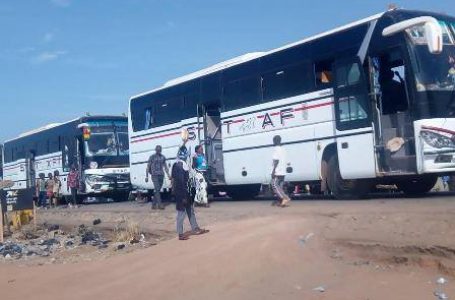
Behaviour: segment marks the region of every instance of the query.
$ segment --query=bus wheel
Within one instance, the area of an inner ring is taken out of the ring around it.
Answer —
[[[227,188],[227,192],[230,197],[235,200],[252,200],[259,194],[260,190],[260,185],[256,184],[252,184],[250,185],[246,185],[230,186]]]
[[[333,196],[337,199],[358,199],[366,195],[370,191],[371,181],[358,179],[354,180],[344,180],[341,175],[339,169],[338,157],[334,155],[330,157],[328,164],[328,185],[331,192]]]
[[[435,185],[438,177],[434,175],[424,175],[422,176],[408,178],[397,183],[397,187],[407,195],[410,196],[421,196],[430,191]]]

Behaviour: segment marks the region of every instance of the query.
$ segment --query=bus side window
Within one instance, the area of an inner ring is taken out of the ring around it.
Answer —
[[[338,61],[335,65],[334,74],[335,76],[334,81],[336,105],[335,103],[336,112],[337,130],[346,130],[367,127],[369,123],[369,113],[370,109],[369,104],[368,92],[363,74],[363,68],[359,61],[355,61],[351,59]]]
[[[181,120],[182,112],[182,107],[183,97],[173,97],[161,99],[155,103],[155,105],[151,115],[150,121],[154,128],[155,127],[162,126],[182,121]]]
[[[259,76],[254,76],[245,78],[238,80],[229,82],[224,86],[223,91],[223,98],[224,106],[225,110],[232,110],[254,105],[259,104],[262,98],[261,93],[260,79]]]
[[[314,89],[314,83],[312,80],[312,66],[308,63],[300,63],[295,65],[283,66],[281,68],[266,72],[262,74],[263,101],[271,101],[294,96],[308,92]]]
[[[52,137],[50,143],[50,153],[53,153],[59,151],[59,142],[58,137]]]
[[[199,100],[199,95],[195,93],[191,93],[184,96],[183,100],[182,119],[185,119],[198,116],[197,115],[197,111]]]
[[[333,77],[333,69],[332,71],[333,60],[326,60],[324,61],[316,62],[314,67],[315,73],[316,86],[319,88],[324,88],[329,87],[332,85]]]

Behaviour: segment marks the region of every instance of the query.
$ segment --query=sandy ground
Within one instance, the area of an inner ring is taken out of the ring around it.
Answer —
[[[435,299],[436,279],[441,275],[449,280],[443,290],[450,296],[455,297],[455,200],[453,194],[419,199],[377,199],[361,201],[294,201],[291,207],[283,209],[271,207],[269,201],[227,202],[214,203],[211,208],[197,208],[199,224],[212,230],[208,235],[194,236],[188,241],[178,241],[174,236],[175,207],[170,206],[164,211],[151,211],[149,206],[132,203],[92,205],[75,210],[40,211],[40,221],[71,224],[91,223],[94,218],[101,218],[106,228],[125,217],[138,222],[143,230],[161,236],[163,241],[152,247],[123,254],[67,264],[48,264],[40,266],[22,266],[14,263],[0,264],[0,299],[152,299]],[[313,290],[322,285],[324,292]]]

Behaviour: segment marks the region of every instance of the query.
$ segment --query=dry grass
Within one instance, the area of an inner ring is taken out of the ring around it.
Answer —
[[[139,240],[140,238],[139,224],[136,222],[131,221],[128,217],[124,217],[122,221],[121,221],[116,225],[114,229],[115,239],[118,242],[124,242],[124,243],[133,241],[134,240]]]

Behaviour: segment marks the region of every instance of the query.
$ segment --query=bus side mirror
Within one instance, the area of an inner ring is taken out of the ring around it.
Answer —
[[[429,52],[433,54],[438,54],[442,52],[443,48],[443,35],[441,27],[439,24],[435,24],[432,22],[427,22],[424,26],[425,30],[425,34],[427,38],[427,41]]]
[[[424,36],[430,53],[435,54],[441,53],[443,48],[443,34],[442,29],[438,22],[435,18],[427,16],[423,16],[410,19],[394,24],[385,28],[382,33],[383,37],[388,37],[411,28],[419,26],[423,29]]]

